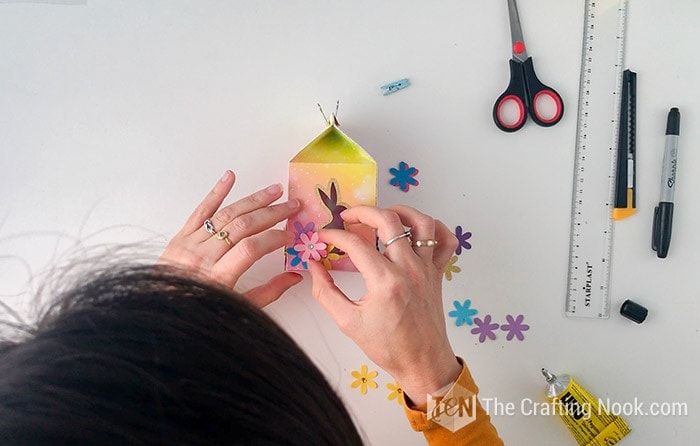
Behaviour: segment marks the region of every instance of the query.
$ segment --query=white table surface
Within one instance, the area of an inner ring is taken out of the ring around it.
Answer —
[[[612,310],[628,297],[648,307],[649,319],[639,326],[613,313],[609,320],[571,320],[564,316],[572,179],[584,1],[519,0],[525,38],[540,79],[559,90],[567,107],[561,123],[546,129],[530,123],[517,133],[505,134],[492,125],[491,107],[508,82],[509,37],[506,1],[273,1],[91,1],[0,3],[0,295],[27,321],[32,316],[32,298],[47,267],[114,243],[135,243],[155,255],[226,168],[237,171],[236,197],[276,182],[287,182],[287,161],[325,127],[315,103],[329,111],[339,98],[341,128],[375,157],[379,166],[379,205],[406,203],[472,232],[472,248],[458,257],[461,271],[444,284],[445,313],[455,300],[471,299],[473,307],[502,324],[507,314],[523,314],[531,327],[523,341],[507,341],[502,332],[496,340],[479,343],[466,326],[457,327],[448,316],[449,333],[457,353],[466,358],[481,390],[481,397],[516,404],[515,415],[492,413],[493,421],[508,445],[574,445],[562,422],[551,416],[528,416],[519,409],[523,399],[543,400],[541,366],[575,375],[594,395],[621,403],[683,403],[687,416],[626,416],[633,431],[623,445],[694,444],[699,436],[700,391],[698,384],[700,238],[695,232],[700,216],[695,194],[700,192],[700,176],[692,174],[700,163],[697,104],[700,69],[696,35],[700,3],[694,0],[630,0],[626,64],[638,73],[637,135],[638,213],[614,226]],[[304,283],[268,309],[317,362],[354,414],[370,445],[421,445],[424,439],[409,428],[398,405],[387,400],[389,375],[380,370],[377,389],[363,395],[350,387],[351,373],[365,363],[376,369],[350,340],[344,337],[311,297],[309,283]],[[660,260],[650,248],[651,222],[658,193],[666,114],[671,106],[679,106],[682,116],[673,241],[668,259]],[[419,168],[420,185],[405,193],[389,185],[389,169],[401,160]],[[281,252],[263,259],[245,280],[252,285],[282,268]],[[393,95],[381,96],[381,84],[408,76],[412,86]],[[338,279],[351,295],[362,294],[360,277],[347,273]]]

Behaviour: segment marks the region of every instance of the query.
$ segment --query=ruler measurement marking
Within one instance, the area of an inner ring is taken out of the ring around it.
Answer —
[[[619,6],[615,8],[605,8],[610,2],[606,3],[599,13],[594,0],[587,0],[584,21],[584,36],[582,48],[582,62],[580,80],[576,148],[572,204],[572,220],[569,253],[569,264],[566,312],[568,316],[606,318],[609,314],[610,270],[611,266],[614,194],[617,157],[616,143],[618,130],[617,125],[620,107],[619,94],[622,78],[622,65],[624,58],[624,38],[627,0],[615,0]],[[616,46],[616,51],[608,53],[605,44]],[[607,82],[614,75],[618,76],[613,86]],[[605,21],[617,20],[617,28]],[[607,113],[612,113],[611,119],[607,120]],[[613,60],[606,60],[606,56],[613,56]],[[615,34],[613,39],[606,32]]]

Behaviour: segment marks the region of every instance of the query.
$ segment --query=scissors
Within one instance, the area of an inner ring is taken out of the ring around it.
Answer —
[[[512,57],[510,61],[510,82],[507,88],[499,97],[495,103],[493,110],[493,118],[497,127],[506,132],[515,132],[524,126],[528,113],[534,122],[541,126],[549,127],[559,122],[563,114],[563,102],[560,96],[556,91],[540,82],[534,71],[532,59],[527,53],[523,38],[519,17],[515,0],[508,0],[508,4],[512,45]],[[517,114],[514,118],[510,116],[507,109],[514,103],[517,108]]]

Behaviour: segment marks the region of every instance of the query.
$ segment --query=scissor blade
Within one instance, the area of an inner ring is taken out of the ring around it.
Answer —
[[[516,3],[516,0],[508,0],[508,4],[510,24],[512,47],[512,55],[514,59],[522,62],[526,60],[528,57],[524,42],[519,16]]]

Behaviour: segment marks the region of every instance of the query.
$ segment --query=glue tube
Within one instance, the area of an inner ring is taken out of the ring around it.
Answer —
[[[630,428],[621,417],[611,414],[589,393],[568,375],[555,376],[543,367],[542,372],[547,381],[545,394],[552,404],[556,406],[558,413],[580,446],[607,446],[614,445],[630,432]]]

